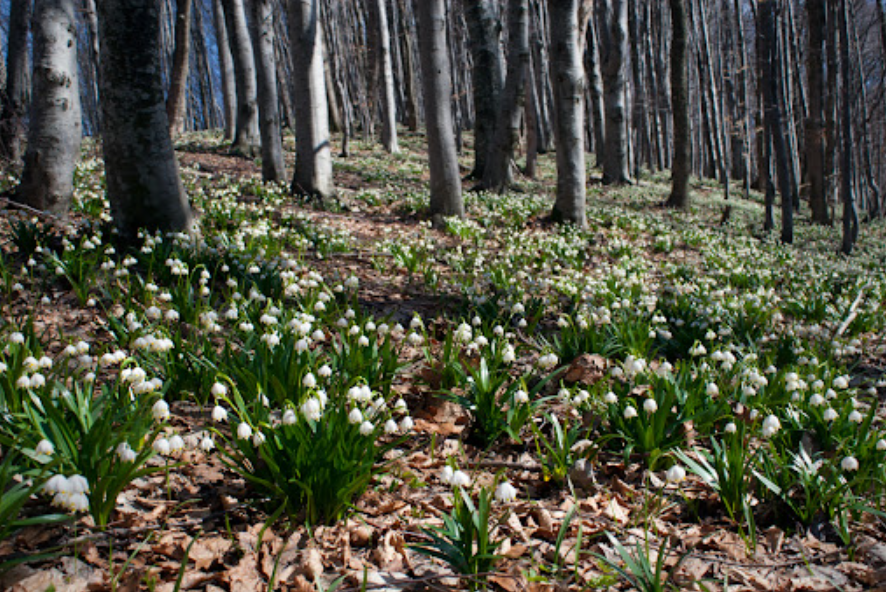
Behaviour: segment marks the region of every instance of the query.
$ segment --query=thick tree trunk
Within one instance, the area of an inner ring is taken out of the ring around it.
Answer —
[[[244,0],[222,0],[226,25],[231,51],[236,83],[237,111],[235,132],[232,148],[234,152],[249,156],[257,155],[260,141],[258,124],[257,83],[255,60],[247,23]]]
[[[482,183],[483,187],[501,193],[513,183],[514,153],[520,129],[521,113],[525,97],[526,81],[529,57],[528,0],[509,0],[508,9],[508,35],[509,35],[506,82],[500,98],[494,137]]]
[[[31,20],[32,0],[16,0],[11,3],[9,21],[9,29],[7,53],[7,78],[6,89],[0,116],[0,157],[16,167],[21,165],[25,127],[24,123],[28,101],[29,60],[28,55],[28,36]]]
[[[603,163],[603,184],[622,184],[631,182],[626,100],[626,58],[628,50],[628,33],[627,0],[599,0],[598,6],[604,7],[600,12],[601,67],[604,89],[605,103],[605,157]]]
[[[667,202],[668,206],[684,209],[689,205],[689,180],[691,169],[691,129],[689,108],[688,67],[688,23],[686,5],[686,0],[669,0],[671,12],[672,41],[671,45],[670,66],[673,121],[673,136],[674,150],[672,170],[672,192]]]
[[[330,135],[328,119],[328,106],[322,45],[319,0],[290,0],[289,5],[291,54],[293,63],[296,149],[296,161],[292,187],[292,193],[324,199],[334,196],[334,190]]]
[[[123,241],[134,242],[141,227],[151,231],[188,231],[192,223],[191,213],[181,180],[170,136],[164,101],[160,60],[159,5],[153,0],[102,0],[98,4],[101,50],[102,115],[104,128],[103,145],[108,196],[115,225]]]
[[[76,14],[75,0],[36,0],[34,20],[34,48],[33,97],[31,105],[28,143],[22,180],[17,192],[17,199],[37,209],[47,211],[65,217],[73,196],[73,176],[75,165],[78,160],[82,133],[81,126],[80,93],[78,78]]]
[[[579,0],[548,0],[548,5],[551,46],[552,83],[557,114],[555,124],[557,176],[556,201],[551,215],[555,220],[574,224],[582,228],[587,227],[586,212],[586,177],[584,143],[584,109],[582,103],[584,92],[584,79],[580,48],[578,14]]]
[[[374,33],[374,53],[376,61],[378,87],[377,92],[381,100],[381,139],[383,147],[388,153],[395,154],[399,152],[397,129],[395,86],[391,50],[391,45],[386,4],[385,0],[370,0],[368,10],[372,18]]]
[[[781,73],[778,43],[778,31],[775,0],[761,0],[758,10],[760,19],[759,32],[762,37],[761,47],[766,70],[763,78],[764,114],[775,157],[779,188],[781,195],[782,226],[781,239],[784,244],[791,244],[793,239],[793,207],[790,183],[787,149],[782,126],[782,116],[779,100],[779,84]]]
[[[464,9],[473,64],[472,75],[474,108],[475,112],[474,131],[475,163],[471,176],[481,181],[485,175],[487,162],[495,134],[495,128],[499,107],[499,99],[503,86],[503,59],[500,40],[501,26],[496,14],[494,0],[463,0]]]
[[[193,0],[177,0],[176,4],[177,8],[174,34],[175,42],[169,91],[166,106],[170,127],[170,131],[173,136],[179,135],[184,131],[186,107],[186,102],[189,73],[191,38],[191,17]]]
[[[826,24],[826,13],[825,0],[807,0],[806,4],[808,25],[807,76],[809,110],[806,125],[805,147],[806,151],[806,165],[809,184],[809,201],[813,221],[820,224],[830,224],[826,199],[824,125],[824,63],[823,59]]]
[[[236,84],[234,72],[233,59],[230,48],[224,11],[220,0],[211,0],[213,9],[214,25],[218,50],[218,56],[222,87],[222,92],[225,128],[224,127],[224,139],[232,142],[235,134],[237,112],[236,105]]]
[[[423,91],[425,108],[430,176],[430,213],[435,226],[442,226],[444,217],[464,216],[464,208],[454,132],[451,100],[452,92],[451,67],[448,55],[446,37],[446,0],[415,0],[418,23],[419,50],[421,61]]]
[[[257,74],[259,115],[259,125],[261,141],[262,167],[262,179],[267,182],[283,182],[286,178],[282,141],[282,135],[277,87],[273,12],[270,0],[251,0],[252,16],[252,33]]]

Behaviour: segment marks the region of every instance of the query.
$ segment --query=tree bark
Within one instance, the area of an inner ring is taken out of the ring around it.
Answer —
[[[548,0],[551,51],[552,83],[557,114],[555,124],[557,175],[556,199],[552,214],[554,220],[574,224],[582,228],[587,227],[586,212],[586,177],[584,149],[584,109],[582,103],[584,92],[584,79],[580,48],[578,14],[579,0]]]
[[[191,38],[191,17],[193,0],[176,0],[177,7],[174,36],[175,40],[172,70],[166,106],[170,127],[170,131],[173,136],[183,133],[185,124],[186,102],[189,74]]]
[[[389,154],[395,154],[399,152],[396,122],[396,105],[390,36],[388,24],[388,18],[385,0],[369,0],[368,10],[373,24],[374,34],[374,51],[378,85],[377,92],[380,96],[381,102],[381,141],[384,148]]]
[[[806,125],[805,147],[806,151],[806,166],[809,183],[809,198],[812,220],[819,224],[830,224],[826,199],[824,125],[824,63],[823,59],[826,24],[825,0],[806,0],[808,31],[807,78],[809,109]]]
[[[430,174],[430,215],[435,226],[442,226],[445,217],[464,217],[464,208],[454,132],[452,112],[452,92],[451,67],[448,55],[446,37],[446,0],[415,0],[418,23],[419,50],[421,63]]]
[[[283,182],[287,177],[285,169],[282,141],[282,135],[276,74],[275,39],[272,7],[270,0],[251,0],[250,6],[252,10],[252,33],[257,74],[257,91],[259,111],[259,125],[261,141],[262,169],[262,179],[267,182]]]
[[[496,3],[492,0],[463,0],[464,9],[473,64],[472,73],[474,108],[475,112],[474,123],[474,167],[471,177],[483,181],[486,171],[487,162],[494,139],[496,122],[503,85],[503,59],[500,40],[501,26],[494,10]]]
[[[82,133],[81,126],[80,92],[78,78],[76,13],[75,0],[37,0],[35,5],[33,90],[27,148],[22,179],[16,195],[18,200],[40,210],[48,211],[58,216],[66,216],[73,196],[73,173],[79,154]]]
[[[683,209],[689,206],[689,180],[691,169],[691,129],[689,108],[688,85],[688,23],[686,5],[686,0],[670,0],[672,35],[670,62],[670,67],[673,122],[673,139],[674,149],[672,171],[672,191],[667,202],[667,206]]]
[[[222,92],[225,128],[224,129],[224,137],[226,141],[233,141],[235,135],[237,111],[236,94],[236,85],[233,62],[227,31],[226,21],[223,8],[220,0],[211,0],[212,4],[217,45],[220,74],[222,86]]]
[[[335,191],[334,187],[328,113],[328,105],[325,82],[324,53],[322,44],[319,0],[290,0],[289,7],[291,53],[293,62],[296,149],[296,161],[292,187],[292,193],[323,199],[332,197]]]
[[[585,73],[589,83],[589,93],[594,141],[594,151],[597,167],[602,166],[605,152],[605,141],[603,88],[602,77],[600,69],[600,56],[597,29],[597,19],[591,17],[587,30],[587,46],[585,56]]]
[[[852,253],[857,238],[858,228],[858,217],[852,185],[853,169],[853,158],[852,154],[853,142],[851,102],[851,71],[849,47],[850,42],[849,33],[849,12],[847,0],[841,0],[838,15],[840,39],[840,51],[842,95],[841,116],[842,138],[842,148],[840,156],[841,188],[841,196],[843,204],[842,223],[843,232],[841,250],[843,254],[848,255]]]
[[[236,83],[237,111],[236,124],[232,151],[251,157],[257,155],[260,141],[258,124],[257,81],[254,54],[247,24],[244,0],[221,0],[224,8],[225,23],[230,44]]]
[[[602,5],[604,9],[599,11],[601,20],[599,33],[601,42],[601,69],[604,87],[605,105],[605,157],[603,163],[603,184],[623,184],[631,182],[629,156],[629,142],[627,126],[626,89],[626,61],[628,38],[627,0],[599,0],[598,6]]]
[[[482,187],[500,193],[513,184],[514,153],[520,129],[522,107],[525,99],[526,79],[529,62],[528,0],[509,0],[508,9],[508,32],[509,38],[507,64],[507,74],[504,88],[501,94],[493,139],[486,168],[482,182]]]
[[[0,157],[16,167],[20,166],[23,152],[23,143],[25,128],[24,123],[28,100],[29,61],[28,52],[28,34],[30,29],[32,6],[32,0],[18,0],[12,2],[10,8],[6,71],[7,75],[6,89],[0,117]]]
[[[160,45],[159,25],[160,7],[154,0],[102,0],[97,5],[101,40],[101,78],[102,112],[104,129],[103,146],[108,196],[115,225],[123,242],[135,242],[140,227],[150,231],[188,231],[192,224],[192,216],[181,180],[170,136],[165,106],[159,53]]]

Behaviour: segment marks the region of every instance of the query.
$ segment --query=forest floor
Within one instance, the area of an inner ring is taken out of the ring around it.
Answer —
[[[780,366],[769,374],[770,386],[806,365],[810,394],[819,375],[825,388],[848,378],[847,406],[873,410],[862,426],[874,435],[884,432],[880,402],[886,395],[886,225],[863,224],[858,252],[851,260],[837,256],[837,229],[812,228],[800,217],[795,247],[783,247],[762,232],[762,204],[738,195],[725,202],[714,184],[695,184],[693,211],[681,214],[659,208],[668,191],[666,174],[645,175],[631,187],[609,188],[589,181],[590,229],[583,233],[563,232],[545,219],[554,189],[553,154],[541,156],[539,180],[519,179],[519,190],[501,198],[467,192],[469,222],[444,231],[430,228],[423,215],[428,173],[418,137],[406,136],[402,155],[391,158],[369,143],[352,141],[352,155],[334,162],[339,196],[331,203],[301,203],[258,184],[259,165],[231,155],[215,139],[196,135],[178,146],[184,179],[199,212],[218,229],[226,223],[211,205],[222,194],[239,208],[229,219],[230,243],[266,240],[258,254],[274,250],[274,229],[296,229],[303,242],[281,239],[282,248],[331,287],[357,277],[356,316],[408,327],[417,314],[422,320],[424,340],[398,349],[400,367],[390,381],[391,397],[405,400],[415,428],[385,456],[387,463],[341,521],[308,527],[296,518],[269,519],[268,503],[216,453],[196,446],[212,424],[210,397],[166,390],[171,416],[164,431],[181,435],[189,445],[176,455],[147,460],[158,471],[136,479],[119,495],[108,527],[100,530],[86,513],[62,524],[26,526],[0,542],[0,591],[279,590],[560,590],[886,590],[886,534],[883,472],[874,471],[863,484],[820,467],[838,467],[849,443],[816,441],[816,428],[793,427],[795,442],[817,456],[822,477],[790,486],[780,498],[754,479],[777,444],[748,434],[744,500],[749,514],[730,518],[715,487],[692,471],[682,480],[668,470],[686,464],[675,453],[705,447],[730,419],[759,430],[760,419],[771,413],[781,418],[782,433],[791,432],[789,408],[814,421],[817,412],[771,386],[771,400],[741,398],[742,368]],[[4,336],[30,319],[47,355],[59,359],[66,344],[85,339],[96,357],[120,346],[120,331],[114,321],[132,309],[147,315],[148,301],[110,302],[98,279],[87,289],[99,302],[86,303],[70,283],[45,278],[25,254],[18,222],[33,215],[10,206],[2,214]],[[691,371],[717,381],[727,416],[707,421],[670,407],[672,429],[651,447],[618,416],[628,417],[625,401],[650,401],[658,371],[670,361],[678,369],[698,363],[690,349],[705,340],[685,331],[672,302],[664,326],[652,317],[690,282],[696,300],[684,319],[714,318],[708,351],[732,351],[739,360],[736,372],[716,357]],[[517,434],[480,447],[472,408],[444,395],[465,396],[483,344],[469,338],[454,360],[462,369],[461,379],[448,376],[447,336],[463,324],[494,341],[502,324],[516,355],[506,375],[533,390],[539,404]],[[474,495],[507,479],[517,490],[516,500],[493,505],[490,536],[501,543],[488,572],[461,579],[447,563],[416,552],[453,509],[454,489],[440,477],[447,464],[466,471]],[[83,229],[100,214],[101,167],[93,162],[82,167],[74,224]],[[581,312],[598,328],[612,325],[606,344],[573,331]],[[564,460],[545,455],[545,438],[556,445],[555,416],[571,436],[560,448]],[[648,358],[648,385],[630,382],[633,361]],[[768,477],[805,476],[791,456]],[[32,517],[46,511],[46,497],[35,495],[24,511]],[[144,358],[145,370],[176,384],[164,366]],[[618,391],[617,415],[607,411],[603,393]],[[856,453],[863,466],[883,461],[870,445],[869,458]],[[638,334],[618,333],[619,322],[636,323]],[[150,278],[140,262],[130,272]],[[553,368],[539,359],[557,353]]]

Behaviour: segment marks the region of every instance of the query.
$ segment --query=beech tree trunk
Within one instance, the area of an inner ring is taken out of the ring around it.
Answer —
[[[430,174],[430,215],[435,226],[442,226],[446,217],[464,217],[464,208],[458,162],[452,112],[452,90],[451,71],[446,38],[446,0],[414,0],[418,19],[418,36],[425,110]]]
[[[193,0],[176,0],[177,7],[174,37],[175,41],[172,70],[169,91],[166,105],[171,135],[176,136],[183,132],[185,124],[186,102],[189,74],[191,38],[191,17]]]
[[[101,40],[101,84],[103,133],[103,146],[108,196],[115,225],[123,241],[134,242],[141,227],[151,231],[188,231],[192,223],[192,216],[181,180],[172,144],[164,102],[160,57],[160,6],[153,0],[101,0],[97,5]]]
[[[211,0],[213,11],[213,22],[216,36],[220,74],[221,79],[224,116],[224,137],[226,141],[233,141],[235,135],[237,111],[236,94],[236,85],[233,62],[223,8],[220,0]]]
[[[582,103],[584,92],[584,79],[580,48],[578,14],[579,0],[547,0],[551,43],[551,64],[556,116],[555,125],[557,176],[556,199],[552,213],[553,220],[574,224],[582,228],[587,227],[586,212],[586,177],[584,147],[584,109]]]
[[[290,0],[289,8],[291,54],[293,65],[296,150],[295,174],[292,183],[292,193],[323,199],[334,196],[331,149],[321,29],[319,0]]]
[[[395,89],[388,18],[385,0],[369,0],[368,10],[372,18],[374,33],[374,51],[376,63],[378,87],[377,92],[381,100],[381,139],[383,147],[388,153],[395,154],[399,152],[396,122],[396,108]]]
[[[28,53],[28,36],[31,20],[32,0],[16,0],[11,3],[10,9],[6,72],[7,70],[6,88],[0,118],[0,157],[18,168],[22,159],[24,134],[25,130],[24,122],[28,101],[29,60]]]
[[[276,73],[275,39],[272,7],[270,0],[251,0],[252,18],[251,24],[257,75],[257,86],[262,163],[262,179],[267,182],[283,182],[286,178],[282,141],[282,134]]]
[[[496,120],[498,116],[499,101],[503,86],[503,59],[500,40],[501,26],[496,14],[494,0],[463,0],[466,21],[473,64],[472,74],[474,111],[474,149],[475,155],[474,168],[470,176],[482,181],[485,175],[487,162],[494,139]]]
[[[673,122],[673,139],[674,149],[672,171],[672,192],[667,202],[668,206],[683,209],[687,208],[689,203],[689,179],[691,171],[691,128],[689,108],[688,83],[688,23],[686,5],[686,0],[670,0],[672,36],[670,60],[670,67]]]
[[[605,121],[605,148],[603,166],[603,184],[623,184],[631,182],[630,172],[629,143],[626,113],[626,58],[628,50],[628,33],[627,0],[599,0],[598,5],[601,22],[599,33],[601,44],[601,69],[604,87]]]
[[[842,147],[840,155],[841,195],[843,204],[842,221],[842,239],[841,250],[843,254],[850,255],[854,248],[858,232],[858,217],[852,183],[854,171],[852,150],[853,146],[852,120],[851,73],[849,46],[850,42],[848,21],[849,17],[848,0],[840,0],[838,20],[839,24],[840,50],[840,62],[842,93],[841,117]]]
[[[824,124],[824,63],[823,59],[826,24],[825,0],[807,0],[806,4],[808,25],[807,74],[809,109],[806,125],[805,147],[806,151],[806,163],[809,185],[809,201],[813,221],[820,224],[829,224],[829,219],[826,198]]]
[[[508,0],[508,40],[507,74],[504,88],[501,94],[493,139],[481,187],[501,193],[513,184],[514,153],[520,129],[521,113],[525,99],[526,80],[529,62],[528,0]]]
[[[603,88],[600,66],[600,56],[597,30],[598,26],[595,18],[591,16],[587,31],[587,50],[585,54],[586,64],[586,76],[589,82],[589,93],[594,141],[594,150],[597,167],[602,166],[605,150],[605,140]]]
[[[75,0],[36,0],[34,19],[34,36],[33,100],[31,104],[27,151],[21,184],[17,191],[17,199],[37,209],[47,211],[59,216],[66,216],[73,196],[73,173],[79,155],[82,132],[81,125],[80,92],[78,80],[76,11]]]
[[[235,132],[232,147],[233,151],[250,157],[257,155],[260,141],[258,124],[257,83],[255,60],[247,24],[244,0],[221,0],[224,8],[224,14],[231,51],[236,83],[237,113]]]

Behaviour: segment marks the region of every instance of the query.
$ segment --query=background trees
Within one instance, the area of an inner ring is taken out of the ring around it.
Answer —
[[[677,205],[687,175],[718,179],[728,196],[732,180],[768,193],[774,205],[776,186],[787,199],[781,204],[782,238],[790,241],[793,213],[808,208],[814,221],[825,224],[840,216],[837,206],[848,181],[859,220],[883,215],[879,187],[886,183],[886,160],[881,149],[886,132],[886,18],[882,2],[862,0],[747,1],[684,0],[666,3],[649,0],[587,0],[571,3],[565,10],[578,24],[578,68],[570,61],[570,78],[583,83],[564,90],[561,31],[550,24],[561,16],[558,4],[540,0],[444,0],[434,8],[447,16],[434,32],[441,36],[431,66],[421,62],[427,52],[417,3],[410,0],[159,0],[158,5],[158,56],[161,86],[173,135],[188,130],[224,127],[235,153],[261,157],[265,180],[285,178],[281,138],[287,128],[295,131],[297,150],[293,189],[311,195],[332,195],[332,130],[342,132],[341,154],[347,154],[347,139],[380,135],[387,151],[397,152],[397,122],[413,130],[426,123],[433,174],[432,210],[459,212],[460,192],[454,180],[470,173],[458,169],[454,154],[467,149],[474,162],[470,174],[480,187],[500,191],[510,186],[519,167],[531,176],[536,154],[555,149],[567,170],[586,170],[584,153],[594,151],[605,183],[627,183],[645,171],[672,167],[677,187],[670,203]],[[0,97],[0,154],[13,169],[23,167],[23,136],[30,106],[31,0],[0,0],[0,17],[5,18],[5,80]],[[79,0],[76,25],[83,132],[91,136],[101,134],[99,49],[102,41],[93,0]],[[570,100],[583,120],[575,128]],[[835,157],[850,136],[848,153]],[[564,119],[574,130],[563,137]],[[678,69],[668,55],[687,65]]]

